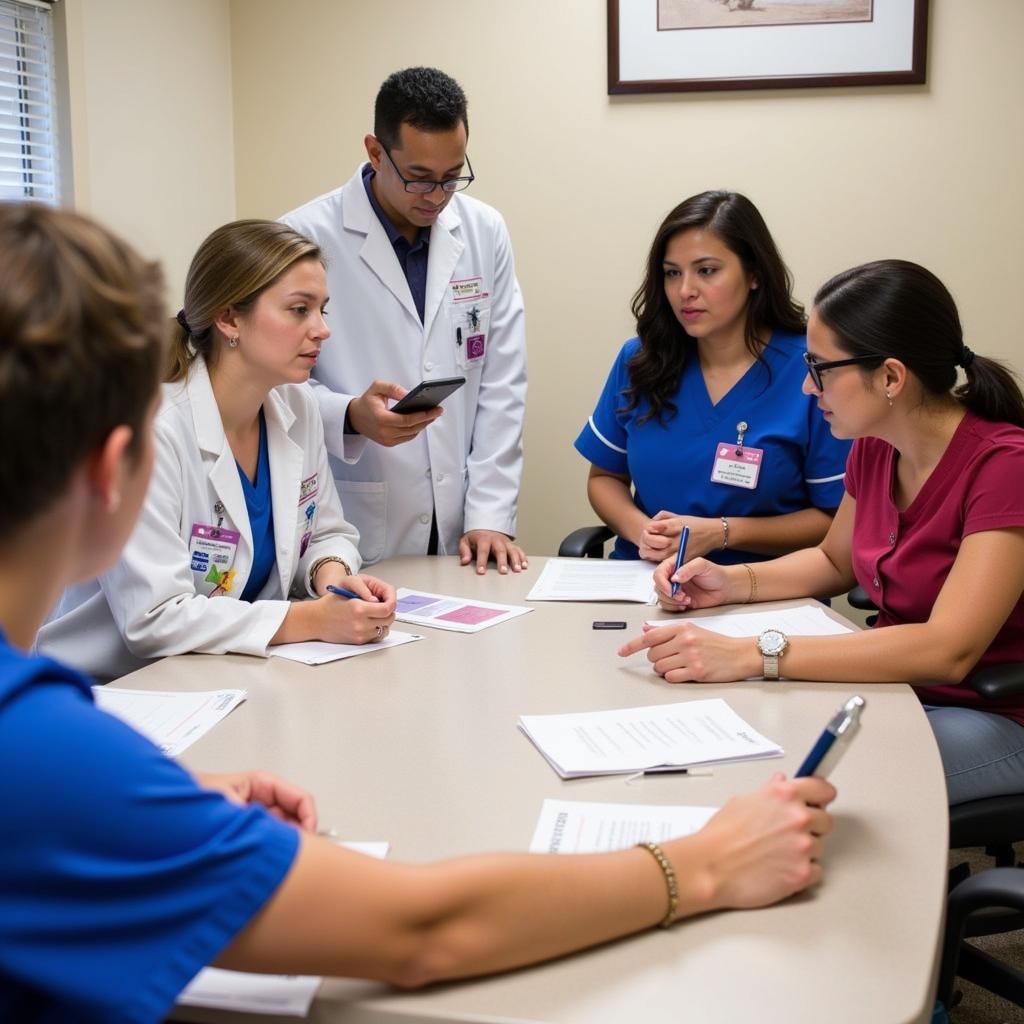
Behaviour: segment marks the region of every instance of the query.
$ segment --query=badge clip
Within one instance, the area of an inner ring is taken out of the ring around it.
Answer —
[[[749,428],[747,422],[741,420],[736,424],[737,434],[737,439],[735,453],[738,457],[743,455],[744,440],[745,434]]]

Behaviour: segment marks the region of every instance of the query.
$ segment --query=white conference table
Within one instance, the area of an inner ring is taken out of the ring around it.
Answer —
[[[337,663],[311,667],[279,659],[192,655],[166,659],[125,678],[118,685],[144,689],[245,688],[249,698],[182,757],[194,769],[223,770],[258,767],[274,771],[314,791],[323,825],[352,840],[389,840],[392,860],[424,861],[486,850],[526,850],[544,798],[720,806],[730,795],[756,787],[777,769],[791,773],[853,685],[749,682],[729,685],[669,685],[655,676],[641,654],[625,662],[614,654],[619,644],[659,611],[640,605],[538,603],[531,613],[473,635],[426,629],[423,641]],[[885,684],[858,688],[868,699],[862,730],[834,774],[836,828],[826,847],[824,884],[816,891],[764,910],[715,914],[510,974],[403,993],[375,983],[328,979],[307,1018],[317,1024],[368,1024],[453,1021],[618,1024],[635,1018],[647,1024],[735,1024],[742,1021],[915,1024],[929,1021],[944,900],[948,840],[945,790],[938,754],[923,712],[909,687]],[[759,731],[784,746],[784,758],[717,767],[711,777],[674,775],[561,780],[515,725],[519,714],[607,709],[722,696]],[[371,570],[394,584],[491,601],[521,603],[545,561],[534,557],[526,574],[502,578],[491,569],[483,579],[451,558],[397,558]],[[287,1020],[181,1007],[174,1020],[209,1022]],[[626,619],[627,631],[594,631],[593,619]]]

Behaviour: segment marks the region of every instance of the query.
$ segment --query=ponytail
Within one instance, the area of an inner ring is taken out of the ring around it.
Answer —
[[[954,389],[953,394],[968,410],[983,419],[996,422],[1006,422],[1024,429],[1024,399],[1016,376],[1008,367],[996,360],[990,358],[974,355],[965,368],[966,382]]]

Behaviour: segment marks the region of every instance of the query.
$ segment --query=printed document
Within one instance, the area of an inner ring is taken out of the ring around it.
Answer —
[[[370,653],[391,647],[399,646],[423,638],[419,635],[400,631],[390,631],[385,637],[378,641],[362,645],[350,644],[336,644],[318,641],[310,641],[277,645],[268,648],[268,654],[273,657],[279,657],[311,665],[318,665]]]
[[[532,608],[478,601],[399,588],[396,615],[396,620],[419,626],[425,626],[467,633],[474,633],[532,611]]]
[[[648,604],[655,602],[656,594],[653,582],[654,564],[643,560],[611,560],[579,558],[549,558],[539,577],[527,596],[528,601],[618,601]]]
[[[246,698],[246,691],[237,689],[203,692],[180,692],[140,691],[107,686],[93,686],[94,702],[101,709],[119,718],[153,742],[168,756],[178,756],[220,721]]]
[[[201,971],[177,998],[178,1005],[202,1007],[235,1011],[301,1017],[307,1016],[313,999],[323,979],[319,976],[294,976],[255,974],[208,967]],[[387,842],[352,842],[338,842],[338,844],[381,859],[386,856],[389,846]]]
[[[572,854],[612,852],[650,841],[657,843],[698,832],[716,812],[717,808],[711,807],[608,803],[545,799],[530,847],[530,852]]]
[[[824,609],[816,605],[803,605],[775,611],[736,611],[701,617],[674,616],[669,618],[648,621],[648,625],[661,626],[686,621],[715,633],[735,637],[756,637],[766,629],[773,628],[793,636],[814,636],[837,635],[855,631],[828,616]]]
[[[757,732],[721,698],[613,710],[564,714],[520,716],[519,726],[562,778],[652,771],[667,771],[690,766],[782,756],[783,749]]]

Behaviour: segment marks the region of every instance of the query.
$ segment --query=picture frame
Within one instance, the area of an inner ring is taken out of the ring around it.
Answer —
[[[607,0],[608,56],[608,95],[655,93],[923,84],[926,80],[928,0]]]

